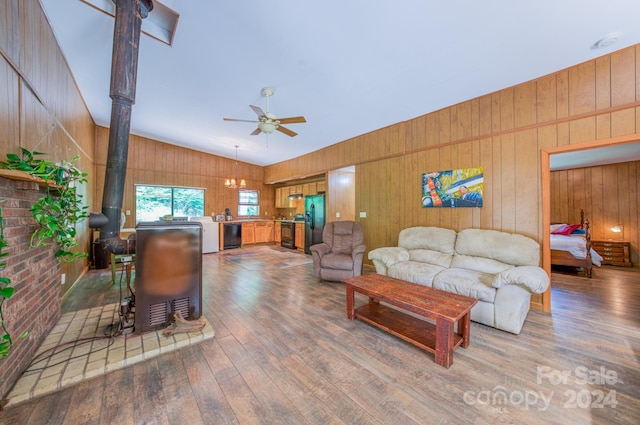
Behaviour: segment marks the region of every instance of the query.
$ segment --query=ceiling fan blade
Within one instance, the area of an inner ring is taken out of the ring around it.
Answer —
[[[260,128],[256,128],[251,134],[252,135],[257,135],[261,133],[261,129]]]
[[[281,132],[291,137],[293,137],[297,135],[295,132],[284,127],[279,125],[276,129]]]
[[[245,122],[249,122],[256,123],[260,121],[252,120],[236,119],[228,118],[224,118],[222,119],[228,121]]]
[[[306,123],[306,119],[302,116],[297,116],[299,117],[278,118],[278,121],[282,124],[302,123]]]
[[[251,108],[259,117],[266,116],[265,112],[259,107],[252,105],[250,105]]]

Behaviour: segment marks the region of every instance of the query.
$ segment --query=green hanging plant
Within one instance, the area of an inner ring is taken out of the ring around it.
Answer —
[[[59,245],[55,255],[60,262],[68,262],[88,256],[87,253],[72,251],[78,245],[75,224],[88,217],[87,211],[88,207],[82,205],[82,196],[76,192],[77,185],[87,182],[87,174],[82,172],[70,162],[66,161],[59,163],[35,158],[43,153],[28,150],[21,147],[21,155],[7,154],[7,162],[0,161],[0,168],[21,171],[47,182],[47,194],[33,205],[30,210],[34,218],[39,225],[32,235],[30,243],[31,247],[38,247],[54,243]],[[14,289],[9,278],[0,277],[0,340],[0,359],[6,358],[13,345],[12,338],[6,327],[2,309],[4,302],[13,296]],[[6,267],[4,259],[9,254],[1,251],[8,245],[4,235],[4,218],[0,207],[0,271]],[[26,331],[19,338],[27,337]],[[78,161],[77,155],[72,161]]]
[[[55,255],[60,261],[69,262],[78,258],[87,257],[87,253],[71,251],[78,245],[75,224],[88,217],[87,211],[88,206],[82,206],[82,195],[78,194],[76,189],[78,184],[87,183],[86,174],[82,172],[70,162],[66,161],[56,163],[35,157],[45,154],[38,152],[31,152],[27,149],[21,148],[22,155],[7,154],[7,162],[0,162],[0,167],[7,169],[21,171],[48,182],[47,194],[31,207],[31,213],[40,226],[31,236],[31,247],[37,247],[54,243],[59,245]],[[72,161],[77,161],[79,157],[75,156]]]

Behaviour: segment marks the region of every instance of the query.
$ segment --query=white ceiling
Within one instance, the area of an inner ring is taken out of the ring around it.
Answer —
[[[554,171],[569,169],[579,168],[587,166],[593,166],[640,160],[640,143],[629,143],[580,151],[561,153],[550,155],[550,169]]]
[[[311,2],[296,0],[217,0],[164,0],[160,2],[180,15],[172,47],[143,34],[140,44],[136,102],[132,111],[131,133],[234,159],[235,145],[239,145],[238,160],[258,165],[268,165],[315,151],[331,144],[575,65],[640,42],[640,0],[547,0],[529,1],[495,0],[476,1],[408,0],[328,0]],[[109,127],[111,106],[109,91],[114,18],[78,0],[40,0],[91,114],[98,125]],[[250,104],[266,108],[262,87],[275,89],[269,108],[279,117],[304,115],[308,123],[285,125],[299,134],[293,139],[279,132],[250,136],[256,124],[223,121],[223,117],[255,120]],[[596,41],[614,33],[619,37],[614,45],[599,49],[591,49]]]

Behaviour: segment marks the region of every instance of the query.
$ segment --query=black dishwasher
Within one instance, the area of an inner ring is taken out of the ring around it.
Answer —
[[[224,227],[223,242],[224,240],[223,247],[224,250],[236,248],[241,248],[242,238],[241,234],[242,232],[242,223],[226,223],[222,226]]]

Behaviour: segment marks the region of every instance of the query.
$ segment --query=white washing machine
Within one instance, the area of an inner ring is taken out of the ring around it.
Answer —
[[[203,245],[203,254],[207,253],[218,252],[219,250],[219,223],[213,221],[212,217],[206,216],[201,217],[189,217],[189,221],[194,221],[202,223],[203,233],[202,241]]]

